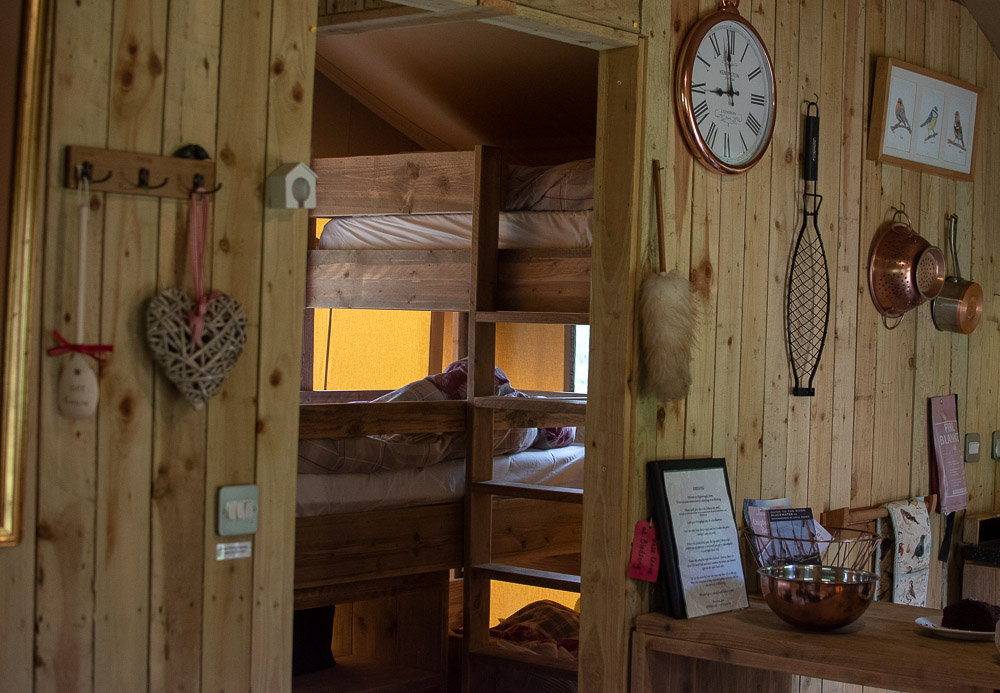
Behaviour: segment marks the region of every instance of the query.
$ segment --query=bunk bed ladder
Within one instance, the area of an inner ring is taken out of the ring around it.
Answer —
[[[466,466],[463,644],[462,676],[464,693],[488,690],[487,677],[489,666],[496,663],[542,670],[549,675],[576,680],[577,666],[535,655],[518,655],[491,644],[489,629],[491,579],[573,591],[580,590],[580,576],[492,562],[492,512],[494,496],[582,504],[582,490],[492,481],[494,428],[524,427],[527,420],[535,427],[542,421],[571,419],[582,424],[585,407],[583,399],[545,400],[494,397],[496,326],[497,322],[547,322],[567,324],[586,322],[587,315],[563,313],[545,314],[497,310],[499,216],[502,202],[501,158],[498,151],[485,147],[476,147],[468,343],[469,365],[467,430],[469,445]]]

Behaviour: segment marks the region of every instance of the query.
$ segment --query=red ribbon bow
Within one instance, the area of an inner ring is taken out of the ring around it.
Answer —
[[[59,356],[68,353],[74,352],[89,356],[99,362],[103,362],[104,358],[103,354],[113,352],[113,345],[98,345],[72,344],[61,335],[57,330],[53,330],[53,336],[59,344],[47,350],[48,356]]]

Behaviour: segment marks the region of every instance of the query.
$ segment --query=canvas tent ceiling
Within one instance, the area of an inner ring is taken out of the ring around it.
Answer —
[[[596,122],[596,87],[598,52],[479,22],[462,22],[351,34],[319,35],[317,42],[317,69],[345,91],[426,149],[470,149],[478,143],[517,148],[539,142],[562,146],[593,145]]]

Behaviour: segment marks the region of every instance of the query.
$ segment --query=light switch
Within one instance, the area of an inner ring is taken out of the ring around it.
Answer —
[[[980,458],[980,437],[978,433],[968,433],[965,438],[965,462],[978,462]]]
[[[1000,431],[993,431],[992,436],[991,455],[994,460],[1000,460]]]
[[[220,536],[246,535],[256,533],[258,521],[258,488],[255,484],[219,487],[218,496],[217,533]]]

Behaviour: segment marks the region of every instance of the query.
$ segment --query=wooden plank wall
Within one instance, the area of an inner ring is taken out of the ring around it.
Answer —
[[[670,250],[674,265],[691,273],[705,312],[692,369],[693,385],[687,401],[658,408],[655,425],[640,411],[636,418],[636,440],[642,440],[655,429],[655,457],[726,457],[737,508],[745,497],[790,496],[795,504],[809,504],[814,510],[881,503],[929,491],[926,398],[939,394],[958,393],[962,432],[979,432],[985,441],[1000,424],[1000,371],[990,360],[1000,347],[999,287],[995,264],[1000,238],[992,227],[1000,200],[989,190],[1000,145],[1000,61],[965,9],[951,0],[763,0],[742,6],[770,49],[777,80],[777,123],[769,152],[747,176],[722,179],[692,162],[669,114],[674,150]],[[884,55],[900,58],[983,86],[975,182],[962,182],[867,161],[864,157],[875,58]],[[939,246],[947,247],[947,214],[959,216],[959,256],[986,296],[984,319],[969,338],[935,330],[927,305],[907,315],[898,330],[884,329],[868,295],[866,267],[870,244],[880,225],[902,204],[920,233]],[[825,199],[818,218],[830,268],[832,295],[830,331],[812,399],[792,397],[784,327],[786,279],[792,246],[802,220],[801,142],[806,103],[818,94],[821,122],[818,191]],[[980,462],[966,465],[972,513],[1000,509],[997,463],[984,455]],[[716,8],[715,0],[672,0],[672,32],[674,47],[696,18]],[[949,577],[936,559],[929,604],[938,606],[959,585],[954,564]],[[789,683],[789,691],[838,691],[854,688],[805,679]],[[655,257],[655,237],[644,211],[643,231],[648,268]],[[646,141],[647,159],[665,143]],[[636,491],[631,500],[641,508],[644,494]],[[944,525],[937,517],[934,528],[939,538]],[[652,45],[657,34],[642,27]]]
[[[295,483],[293,459],[296,434],[306,235],[306,213],[263,209],[263,183],[267,172],[286,161],[309,161],[316,4],[307,0],[236,2],[229,0],[89,0],[85,2],[51,2],[46,192],[41,230],[40,327],[36,337],[35,435],[29,443],[25,541],[18,548],[0,553],[0,609],[12,646],[0,648],[3,688],[21,691],[281,691],[290,689],[292,563]],[[201,144],[217,162],[222,189],[213,199],[205,261],[206,286],[226,292],[241,302],[250,322],[248,344],[224,387],[201,411],[194,411],[154,367],[144,340],[144,303],[157,291],[175,285],[193,294],[191,267],[187,257],[187,203],[133,195],[94,194],[88,242],[85,315],[76,315],[78,233],[75,192],[61,189],[63,148],[70,143],[167,155],[191,141]],[[73,422],[59,416],[54,398],[61,360],[41,355],[56,328],[69,338],[83,319],[85,342],[114,344],[114,353],[102,370],[100,407],[93,418]],[[260,523],[251,560],[216,562],[215,495],[220,485],[249,483],[260,486]]]

